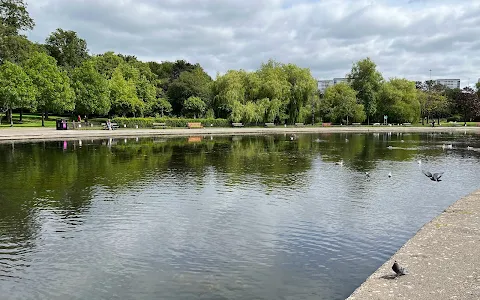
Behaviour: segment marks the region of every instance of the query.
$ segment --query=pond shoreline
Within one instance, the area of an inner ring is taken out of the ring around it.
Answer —
[[[459,200],[450,206],[442,213],[426,224],[403,246],[359,287],[346,300],[373,299],[473,299],[480,299],[480,265],[478,261],[478,251],[480,243],[480,190],[478,190]],[[394,274],[391,267],[396,259],[410,274],[395,278],[390,277]]]
[[[254,134],[258,135],[269,134],[322,133],[357,133],[380,132],[394,132],[417,133],[440,132],[473,132],[480,133],[480,127],[405,127],[393,126],[371,127],[346,127],[279,127],[272,128],[249,127],[235,128],[221,128],[209,127],[198,129],[177,128],[167,129],[120,129],[111,131],[105,130],[90,129],[70,130],[57,130],[54,128],[8,128],[0,129],[0,141],[62,140],[67,139],[92,138],[110,138],[115,137],[122,138],[132,137],[165,136],[219,135],[249,135]]]

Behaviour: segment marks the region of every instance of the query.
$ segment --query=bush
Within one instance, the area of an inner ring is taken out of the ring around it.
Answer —
[[[165,117],[163,118],[152,118],[154,117],[146,118],[132,118],[118,117],[111,120],[116,123],[122,128],[125,124],[127,128],[134,128],[136,124],[140,128],[152,128],[154,123],[166,123],[166,126],[171,127],[187,127],[187,123],[192,122],[201,122],[204,127],[210,127],[211,123],[215,127],[230,127],[230,122],[225,119],[214,119],[212,118],[204,119],[170,118]]]
[[[451,116],[447,118],[447,122],[459,122],[463,121],[463,118],[459,115],[455,115]]]

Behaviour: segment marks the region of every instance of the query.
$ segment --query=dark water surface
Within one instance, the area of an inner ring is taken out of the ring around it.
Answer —
[[[0,299],[344,299],[427,222],[456,200],[480,187],[480,136],[469,134],[301,134],[293,141],[286,135],[182,138],[165,139],[157,138],[90,140],[60,142],[0,144]],[[426,170],[446,172],[441,182],[432,182],[420,172],[419,159]],[[442,149],[442,144],[452,144],[452,149]],[[334,163],[343,159],[343,167]],[[366,179],[366,170],[372,175]]]

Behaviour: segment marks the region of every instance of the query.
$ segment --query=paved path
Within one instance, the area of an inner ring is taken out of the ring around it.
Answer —
[[[112,131],[104,130],[55,130],[55,128],[6,128],[0,129],[0,141],[15,140],[27,140],[36,139],[43,140],[66,139],[104,137],[121,137],[144,136],[163,136],[167,135],[174,136],[185,136],[211,134],[216,135],[251,134],[305,133],[349,132],[444,132],[449,131],[466,132],[464,131],[480,133],[480,127],[393,127],[311,127],[285,127],[279,126],[274,128],[261,128],[257,127],[237,128],[218,128],[210,127],[199,129],[173,128],[171,129],[120,129]]]
[[[436,300],[450,299],[473,300],[480,300],[480,190],[456,202],[437,217],[427,224],[395,254],[360,286],[347,300],[407,299]],[[410,274],[393,279],[388,276],[394,274],[391,268],[394,260],[407,267]]]

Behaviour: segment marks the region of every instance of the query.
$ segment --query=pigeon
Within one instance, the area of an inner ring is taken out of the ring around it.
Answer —
[[[394,263],[392,267],[392,270],[397,274],[395,275],[400,276],[408,274],[407,270],[399,265],[396,260],[395,262],[394,260]]]
[[[422,170],[423,174],[428,177],[433,181],[437,181],[437,182],[441,181],[440,179],[444,173],[445,172],[433,173],[432,175],[432,173],[428,171]]]
[[[335,162],[336,166],[337,165],[343,166],[343,160],[342,160],[338,162]]]
[[[416,162],[420,165],[423,163],[421,162],[423,161],[419,160]]]
[[[388,177],[391,178],[392,177],[392,173],[390,172],[389,171]]]
[[[366,177],[370,177],[370,176],[369,172],[365,172]]]

